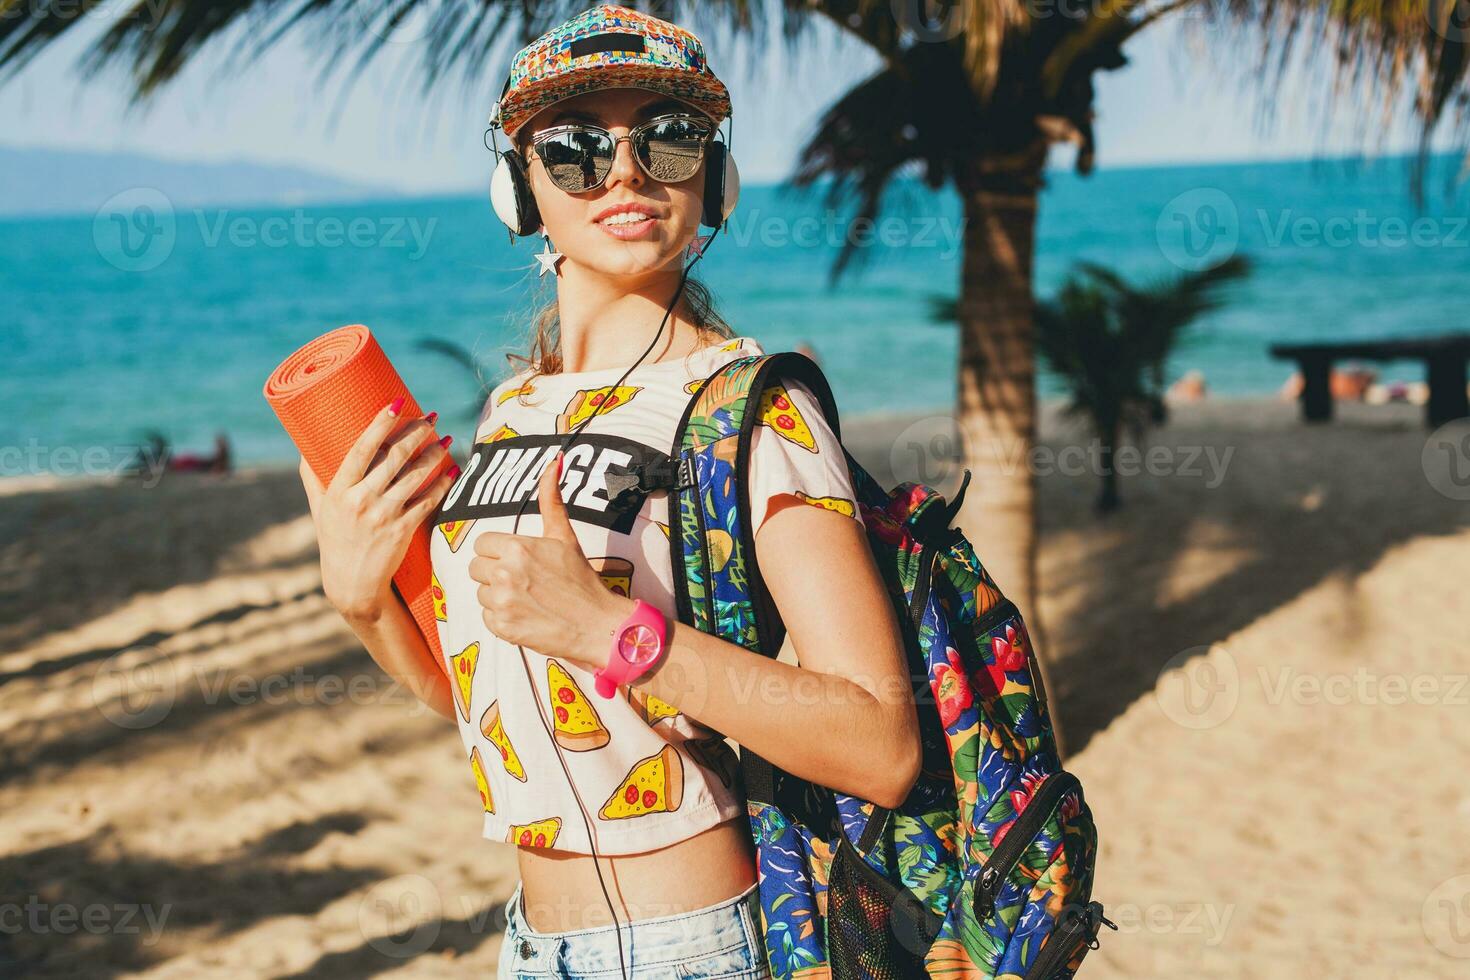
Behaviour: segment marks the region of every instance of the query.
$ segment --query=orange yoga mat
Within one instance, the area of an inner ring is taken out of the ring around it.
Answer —
[[[423,412],[367,327],[351,324],[328,332],[295,351],[274,370],[264,385],[264,395],[304,459],[324,485],[331,481],[352,445],[382,408],[400,396],[405,399],[399,414],[405,419],[419,418]],[[434,654],[435,666],[447,675],[438,636],[432,594],[428,522],[417,531],[392,581]],[[449,465],[447,461],[427,479],[432,480]]]

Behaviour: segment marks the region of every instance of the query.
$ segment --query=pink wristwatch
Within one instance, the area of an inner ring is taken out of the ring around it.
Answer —
[[[614,637],[607,665],[595,672],[595,690],[605,699],[613,698],[618,686],[630,683],[651,668],[663,654],[666,637],[666,626],[664,618],[657,608],[644,600],[638,599],[632,612],[614,631]]]

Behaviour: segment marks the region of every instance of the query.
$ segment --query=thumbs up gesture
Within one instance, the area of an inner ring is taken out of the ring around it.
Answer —
[[[477,535],[468,573],[478,584],[477,595],[486,627],[499,638],[541,654],[570,660],[593,670],[606,665],[614,628],[633,611],[634,601],[610,591],[588,561],[572,528],[560,490],[561,453],[542,470],[538,486],[538,504],[543,526],[542,536],[489,531]]]

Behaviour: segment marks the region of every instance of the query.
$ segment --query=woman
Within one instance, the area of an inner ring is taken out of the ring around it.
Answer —
[[[763,351],[753,338],[735,335],[710,311],[704,290],[685,285],[683,264],[704,212],[710,138],[729,107],[725,89],[707,68],[698,39],[669,23],[607,5],[581,14],[518,53],[499,106],[500,122],[519,154],[547,244],[541,267],[555,273],[556,297],[524,369],[491,391],[469,461],[416,492],[445,456],[430,417],[402,421],[387,406],[329,487],[316,486],[304,468],[320,538],[325,592],[385,671],[422,689],[424,701],[459,725],[485,813],[484,836],[517,844],[521,881],[507,905],[500,976],[767,977],[751,841],[728,737],[794,774],[892,808],[904,799],[919,770],[918,732],[899,628],[867,544],[840,446],[807,389],[790,383],[757,427],[747,465],[756,558],[801,666],[772,660],[678,622],[672,593],[667,494],[661,490],[607,493],[607,476],[667,454],[693,388],[723,363]],[[427,648],[388,583],[414,529],[436,507],[432,566],[443,598],[439,635],[453,681],[420,673]],[[616,662],[631,649],[649,655],[635,667]]]

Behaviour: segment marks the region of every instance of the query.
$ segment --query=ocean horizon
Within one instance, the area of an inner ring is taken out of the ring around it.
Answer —
[[[57,448],[123,453],[157,430],[179,450],[208,450],[216,432],[228,432],[241,463],[286,461],[295,452],[260,394],[273,366],[306,340],[344,323],[371,326],[422,405],[441,411],[443,431],[464,436],[482,400],[475,377],[423,342],[446,341],[470,349],[484,368],[479,384],[492,385],[507,373],[505,352],[522,349],[531,308],[549,295],[550,282],[534,275],[538,239],[511,243],[482,195],[447,195],[265,207],[175,205],[164,189],[131,187],[90,215],[0,218],[0,259],[8,302],[0,343],[17,412],[0,420],[0,476],[45,471]],[[1439,156],[1431,162],[1423,210],[1415,208],[1403,158],[1104,168],[1088,178],[1052,169],[1041,200],[1035,272],[1038,294],[1049,295],[1079,261],[1100,262],[1138,283],[1241,253],[1253,259],[1253,273],[1185,335],[1169,365],[1169,378],[1200,370],[1214,395],[1266,395],[1278,390],[1293,366],[1268,358],[1267,345],[1277,341],[1395,337],[1466,330],[1450,309],[1470,269],[1470,211],[1462,197],[1445,196],[1457,161]],[[844,415],[952,408],[955,390],[956,331],[931,319],[934,302],[957,295],[963,225],[958,197],[907,179],[895,182],[849,273],[829,287],[828,273],[842,243],[841,213],[827,210],[819,194],[770,185],[745,187],[740,206],[695,271],[736,333],[756,336],[769,350],[808,344],[817,352]],[[1409,362],[1377,366],[1385,379],[1419,381],[1422,368]],[[1042,374],[1041,395],[1064,395],[1054,379]]]

